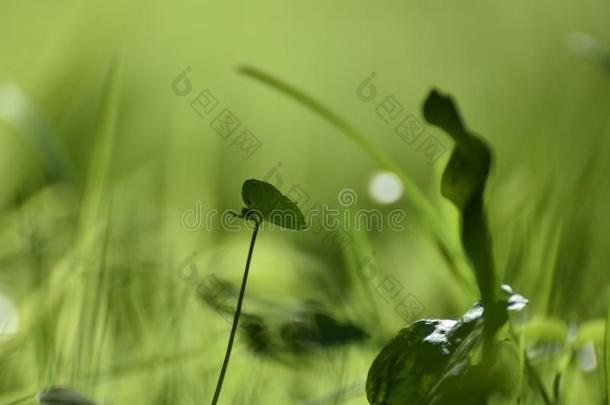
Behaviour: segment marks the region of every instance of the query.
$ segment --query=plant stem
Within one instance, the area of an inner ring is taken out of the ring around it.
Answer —
[[[212,405],[216,405],[219,399],[223,382],[228,366],[234,340],[237,330],[238,323],[241,312],[249,271],[252,256],[257,235],[259,228],[259,222],[255,221],[256,223],[251,240],[245,269],[235,312],[231,331],[222,367],[216,387],[215,393],[212,401]]]

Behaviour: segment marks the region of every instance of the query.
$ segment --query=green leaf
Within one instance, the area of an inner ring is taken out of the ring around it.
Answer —
[[[241,212],[245,218],[255,219],[259,222],[266,221],[285,228],[295,230],[302,230],[306,225],[304,217],[297,204],[284,195],[271,184],[254,179],[250,179],[245,181],[242,187],[242,198],[247,207]]]
[[[470,133],[463,125],[462,120],[452,99],[433,90],[428,97],[423,108],[424,116],[428,122],[441,128],[449,134],[455,142],[455,148],[451,156],[442,178],[441,189],[442,194],[453,202],[458,208],[462,210],[483,192],[490,167],[491,155],[488,146],[478,137]]]
[[[448,338],[441,338],[456,325],[454,320],[419,320],[400,331],[380,353],[374,361],[369,371],[366,384],[366,392],[369,403],[375,405],[386,405],[410,403],[417,404],[423,402],[433,385],[438,379],[445,366],[450,345]],[[432,335],[442,337],[437,340],[425,340]]]
[[[367,398],[372,405],[389,405],[411,403],[425,403],[429,395],[442,378],[444,371],[463,364],[479,341],[482,309],[479,305],[474,307],[459,320],[419,320],[400,331],[380,353],[370,368],[366,384]]]
[[[481,294],[481,301],[477,303],[459,320],[420,320],[403,329],[379,354],[369,370],[366,389],[369,402],[374,405],[425,404],[451,404],[455,403],[484,404],[490,403],[501,404],[513,402],[520,383],[521,365],[518,347],[511,338],[500,339],[497,332],[508,320],[508,311],[521,311],[528,301],[506,285],[499,287],[496,281],[491,242],[483,201],[483,196],[492,161],[491,151],[485,142],[466,128],[452,99],[433,90],[423,105],[424,116],[428,122],[446,131],[455,140],[455,146],[441,181],[441,192],[461,211],[461,240],[475,273]]]
[[[484,141],[466,128],[452,99],[433,90],[429,95],[423,106],[423,113],[426,120],[431,124],[439,127],[448,133],[455,142],[455,146],[441,180],[441,189],[442,195],[451,200],[460,212],[462,221],[461,238],[466,253],[474,269],[484,306],[492,307],[495,302],[497,286],[492,251],[492,246],[483,201],[483,195],[492,160],[490,149]]]
[[[497,400],[509,397],[513,394],[520,383],[520,364],[517,346],[507,338],[498,343],[497,355],[489,368],[481,363],[484,306],[477,302],[458,320],[420,320],[401,330],[382,350],[374,361],[369,371],[366,386],[367,398],[372,405],[433,404],[445,404],[462,403],[477,404],[492,396]],[[506,286],[502,289],[506,294],[500,302],[509,311],[520,312],[527,303],[526,299]]]
[[[514,404],[521,384],[521,369],[518,348],[514,341],[506,338],[497,343],[496,354],[490,368],[481,363],[474,364],[470,361],[462,361],[454,368],[447,371],[439,383],[430,394],[427,403],[437,405],[469,404],[492,405]],[[470,359],[476,359],[476,354],[471,354]]]

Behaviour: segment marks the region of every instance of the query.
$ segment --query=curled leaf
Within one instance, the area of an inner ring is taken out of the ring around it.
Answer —
[[[492,247],[483,200],[484,191],[492,160],[490,149],[484,141],[466,128],[456,107],[451,97],[443,95],[433,89],[424,103],[423,112],[426,120],[431,124],[439,127],[455,140],[455,146],[441,180],[441,193],[455,205],[460,212],[462,221],[461,236],[465,251],[473,266],[484,306],[494,306],[497,286],[492,251]],[[491,310],[489,316],[496,316]]]
[[[477,195],[483,191],[490,167],[491,161],[491,155],[488,147],[484,141],[477,136],[469,132],[464,125],[456,107],[452,99],[433,90],[428,97],[424,104],[423,110],[425,118],[430,124],[438,126],[455,140],[455,147],[443,175],[441,185],[441,193],[450,200],[461,210],[468,206]]]

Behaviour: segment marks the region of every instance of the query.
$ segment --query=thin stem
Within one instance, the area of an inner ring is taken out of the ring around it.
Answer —
[[[216,405],[220,396],[222,386],[228,366],[234,340],[237,330],[238,323],[241,312],[249,271],[252,256],[257,235],[259,228],[259,223],[257,220],[256,223],[251,240],[245,269],[235,312],[231,331],[222,367],[216,387],[215,393],[212,401],[212,405]]]

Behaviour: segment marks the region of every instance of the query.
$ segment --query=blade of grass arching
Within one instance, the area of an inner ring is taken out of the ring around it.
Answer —
[[[239,67],[238,72],[269,86],[293,99],[319,115],[338,129],[350,139],[366,151],[368,155],[382,167],[397,174],[401,179],[404,185],[405,194],[414,206],[415,210],[421,214],[425,223],[429,224],[434,238],[442,248],[444,258],[448,259],[450,268],[459,281],[467,287],[469,291],[473,291],[472,277],[459,246],[446,230],[446,226],[438,219],[438,214],[429,200],[421,191],[414,181],[390,158],[376,147],[363,135],[337,114],[310,96],[269,74],[252,67]]]
[[[259,81],[292,98],[296,101],[302,104],[326,120],[346,135],[353,141],[365,150],[376,162],[385,168],[399,174],[404,184],[405,192],[416,207],[417,210],[429,215],[433,214],[433,209],[430,203],[411,178],[406,175],[395,163],[379,150],[372,145],[367,138],[362,135],[352,126],[334,112],[316,100],[299,90],[267,73],[251,67],[240,67],[238,72]]]
[[[17,86],[7,82],[0,82],[0,122],[4,122],[27,140],[36,150],[53,178],[72,182],[78,185],[81,181],[80,174],[77,170],[73,159],[59,140],[57,133],[43,115]]]
[[[610,311],[608,311],[607,319],[606,323],[605,332],[604,354],[605,360],[605,387],[606,405],[610,405]]]

